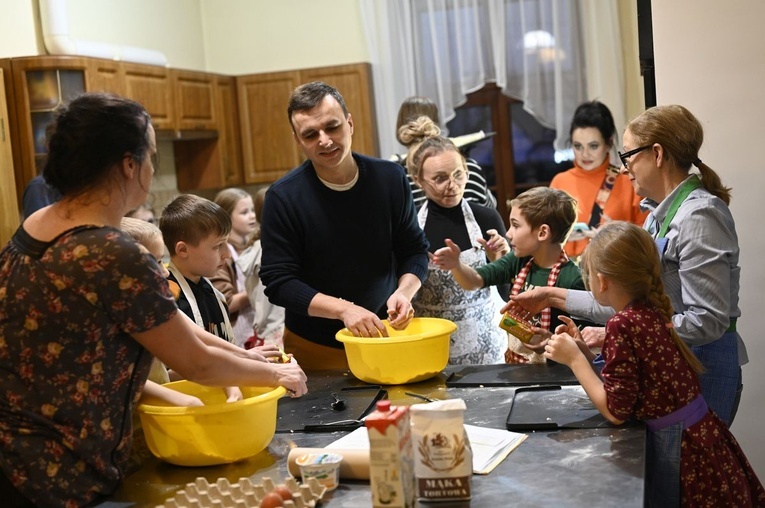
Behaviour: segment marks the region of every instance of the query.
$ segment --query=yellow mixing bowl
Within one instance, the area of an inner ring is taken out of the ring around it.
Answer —
[[[383,321],[390,337],[373,338],[354,337],[346,327],[336,334],[336,339],[344,344],[349,367],[354,376],[363,381],[376,384],[402,384],[421,381],[433,377],[443,370],[448,363],[450,336],[457,328],[456,324],[448,320],[436,318],[413,318],[408,327],[402,331],[393,330],[387,321]]]
[[[184,466],[205,466],[235,462],[256,455],[268,446],[275,433],[278,399],[286,394],[285,388],[255,387],[240,387],[245,399],[228,404],[223,389],[204,386],[185,380],[162,385],[180,392],[198,397],[206,405],[201,407],[180,407],[163,405],[149,401],[137,407],[149,450],[157,457],[169,463]]]

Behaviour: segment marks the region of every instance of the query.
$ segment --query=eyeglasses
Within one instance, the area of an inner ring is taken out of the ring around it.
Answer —
[[[450,175],[445,175],[441,174],[432,179],[423,179],[435,187],[440,188],[445,188],[449,181],[453,181],[457,185],[462,184],[467,178],[467,172],[461,169],[455,171]]]
[[[628,170],[628,159],[634,155],[640,152],[652,147],[654,145],[647,145],[645,146],[639,147],[624,153],[620,152],[617,152],[620,159],[624,167]]]

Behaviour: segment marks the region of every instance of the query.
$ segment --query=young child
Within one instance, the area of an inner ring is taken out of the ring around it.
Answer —
[[[207,278],[214,275],[224,264],[230,255],[226,239],[231,229],[231,217],[220,206],[204,198],[189,194],[181,194],[165,207],[160,218],[160,229],[170,256],[168,281],[174,294],[178,294],[177,306],[201,328],[231,343],[233,334],[224,297]],[[226,389],[230,400],[240,400],[243,396],[237,387],[231,387]],[[175,380],[175,374],[171,369],[170,378]]]
[[[152,365],[148,379],[141,397],[142,401],[147,397],[155,398],[175,406],[200,406],[204,405],[199,398],[161,386],[170,381],[167,369],[162,362],[155,358]],[[155,258],[158,264],[165,272],[165,277],[169,275],[162,261],[165,249],[161,232],[157,226],[145,220],[131,217],[124,217],[121,221],[121,229],[143,247],[147,253]]]
[[[265,288],[259,276],[262,254],[262,248],[260,238],[260,231],[258,227],[255,232],[251,235],[250,244],[241,254],[236,262],[238,268],[245,277],[245,287],[255,314],[252,340],[245,344],[246,348],[263,345],[273,344],[282,349],[283,341],[285,313],[284,308],[271,303],[265,294]],[[268,187],[263,187],[255,194],[254,205],[256,220],[260,220]]]
[[[229,188],[221,191],[216,195],[214,201],[230,215],[232,225],[228,240],[229,257],[224,264],[211,279],[212,285],[225,296],[232,323],[234,336],[234,343],[241,347],[253,336],[253,324],[255,313],[248,297],[248,293],[245,287],[245,275],[237,268],[236,261],[249,243],[250,239],[258,228],[252,196],[244,190],[239,188]]]
[[[450,270],[455,279],[463,289],[473,290],[512,282],[511,296],[536,286],[555,286],[582,290],[584,286],[579,269],[566,255],[563,247],[577,216],[577,202],[564,191],[537,186],[521,194],[511,201],[510,224],[506,235],[512,251],[499,259],[481,267],[473,268],[459,261],[460,248],[450,240],[446,240],[446,247],[437,250],[430,259],[441,269]],[[536,346],[539,352],[527,346],[512,334],[508,334],[508,349],[505,355],[505,363],[543,363],[542,344],[560,322],[559,317],[566,314],[556,309],[547,308],[532,320],[535,337],[529,342],[532,348]]]
[[[569,366],[599,411],[611,422],[618,425],[629,419],[644,420],[648,429],[648,457],[646,486],[647,506],[668,506],[765,506],[765,491],[735,439],[726,426],[708,407],[701,393],[698,374],[702,366],[672,327],[672,306],[664,291],[658,254],[652,237],[638,226],[625,222],[614,222],[602,226],[585,251],[582,263],[585,280],[598,303],[613,307],[617,313],[608,320],[602,354],[604,362],[600,378],[591,366],[591,354],[583,343],[577,328],[571,320],[560,326],[544,347],[546,357]]]

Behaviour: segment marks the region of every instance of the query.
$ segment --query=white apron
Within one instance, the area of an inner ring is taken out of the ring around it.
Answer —
[[[195,323],[204,330],[207,330],[202,319],[198,304],[194,295],[186,279],[171,261],[167,267],[176,279],[192,310]],[[233,340],[234,336],[225,304],[225,296],[212,286],[212,284],[205,278],[212,287],[222,313],[228,337]]]
[[[504,363],[504,352],[507,347],[506,333],[497,326],[502,301],[498,293],[490,287],[468,292],[462,289],[448,270],[441,270],[429,262],[428,277],[412,301],[417,316],[449,319],[457,324],[458,328],[452,335],[450,345],[449,364],[485,364]],[[479,226],[466,200],[462,199],[461,205],[469,238],[475,239],[483,236]],[[485,251],[472,248],[460,253],[460,261],[474,268],[486,264]],[[427,201],[418,213],[419,226],[424,230],[428,212]]]
[[[251,305],[245,309],[239,311],[237,318],[233,325],[233,341],[237,346],[244,347],[245,342],[254,335],[254,329],[253,325],[255,318],[255,310]],[[238,267],[237,262],[239,255],[231,244],[227,244],[232,257],[232,263],[234,264],[237,280],[233,281],[236,287],[236,292],[246,291],[245,276],[242,270]]]

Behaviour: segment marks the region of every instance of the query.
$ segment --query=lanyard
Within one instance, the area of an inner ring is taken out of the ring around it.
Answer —
[[[668,212],[662,224],[657,238],[664,238],[669,228],[671,222],[682,204],[692,191],[702,186],[702,184],[698,177],[694,176],[694,177],[685,181],[681,186],[678,192],[672,201],[669,207]]]

